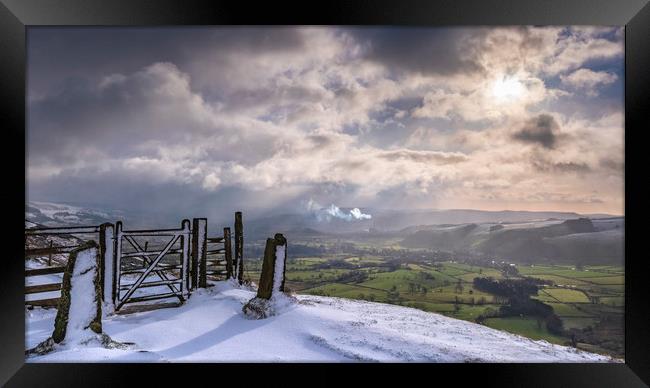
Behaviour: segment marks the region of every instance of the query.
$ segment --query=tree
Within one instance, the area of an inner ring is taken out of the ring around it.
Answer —
[[[412,294],[414,294],[416,289],[416,287],[414,283],[412,282],[411,281],[408,285],[409,289],[409,293]]]
[[[545,320],[548,331],[552,333],[552,334],[561,335],[563,334],[563,323],[561,319],[555,314],[551,314],[547,316]]]
[[[461,293],[461,295],[463,291],[463,287],[462,284],[461,279],[458,279],[455,289],[456,293]]]
[[[421,292],[423,296],[426,296],[428,291],[429,290],[425,287],[421,287]]]
[[[573,334],[572,332],[571,337],[571,346],[575,348],[577,348],[577,340],[574,332]]]

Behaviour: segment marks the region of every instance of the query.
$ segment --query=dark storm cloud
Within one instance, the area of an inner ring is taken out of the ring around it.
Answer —
[[[436,29],[411,27],[394,27],[390,28],[355,28],[348,31],[361,43],[366,51],[366,58],[385,65],[392,70],[403,70],[425,74],[434,74],[445,75],[478,72],[484,70],[478,61],[479,57],[474,43],[470,42],[470,38],[478,38],[481,34],[481,29],[474,29],[470,30],[457,28]]]
[[[543,146],[544,148],[551,149],[555,148],[558,138],[559,126],[554,117],[548,114],[541,114],[527,121],[523,128],[513,134],[512,137],[517,140],[522,142],[536,144]]]
[[[59,27],[33,27],[28,29],[28,87],[30,92],[43,93],[60,85],[61,81],[70,77],[79,77],[92,78],[114,73],[131,73],[154,62],[172,62],[184,71],[186,65],[200,55],[210,51],[215,52],[223,57],[233,53],[251,53],[301,50],[305,43],[299,31],[294,28],[278,27],[263,28],[235,27],[190,27],[168,28],[90,27],[63,28]]]
[[[37,193],[29,196],[26,200],[33,201],[67,202],[82,204],[90,201],[108,208],[139,214],[156,215],[153,226],[161,226],[161,221],[177,222],[179,213],[186,218],[199,217],[206,217],[218,226],[232,219],[234,210],[242,211],[249,217],[259,216],[261,210],[255,207],[259,204],[259,193],[239,187],[229,187],[210,192],[203,191],[200,185],[177,182],[152,182],[150,174],[146,171],[115,171],[103,172],[83,170],[74,172],[64,171],[63,173],[41,181],[30,183],[30,193]],[[292,197],[285,201],[279,200],[273,203],[274,209],[287,210],[296,208]]]
[[[181,124],[185,124],[185,129],[197,132],[195,127],[187,129],[187,120],[182,116],[190,111],[177,111],[188,91],[184,86],[182,78],[173,65],[167,64],[160,64],[134,74],[103,85],[81,78],[67,80],[59,92],[33,102],[27,107],[30,120],[28,135],[30,157],[61,161],[70,160],[83,147],[94,147],[115,157],[137,154],[141,156],[150,156],[135,147],[150,139],[165,139],[169,142],[178,141],[183,134],[177,130]],[[155,93],[156,89],[165,86],[179,89],[174,91]]]

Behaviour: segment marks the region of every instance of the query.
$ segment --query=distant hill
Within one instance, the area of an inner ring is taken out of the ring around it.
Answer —
[[[154,212],[150,212],[143,210],[139,212],[105,208],[95,205],[90,205],[61,203],[37,201],[28,201],[25,205],[25,220],[45,226],[75,226],[98,225],[102,223],[109,222],[114,223],[121,220],[131,228],[162,227],[172,227],[179,224],[182,219],[187,216],[169,216]]]
[[[82,207],[58,203],[32,201],[27,203],[25,207],[25,216],[26,220],[45,226],[61,226],[90,225],[97,225],[106,222],[114,222],[114,217],[119,215],[96,209]]]
[[[401,238],[402,247],[465,252],[522,262],[561,261],[575,263],[581,260],[591,264],[602,263],[622,263],[623,253],[624,218],[599,213],[592,218],[570,212],[489,211],[461,209],[449,210],[394,210],[362,208],[361,213],[372,215],[371,219],[346,220],[337,218],[323,219],[311,213],[289,213],[257,218],[248,218],[244,215],[244,230],[247,241],[263,240],[277,233],[283,233],[293,239],[303,239],[343,236],[353,240],[362,239],[366,236]],[[139,213],[47,202],[27,202],[26,207],[26,220],[47,226],[78,225],[95,225],[105,222],[125,221],[132,228],[143,226],[165,227],[176,224],[183,216],[163,218],[160,214]],[[346,215],[351,209],[341,208]]]
[[[461,226],[437,226],[421,227],[409,233],[409,228],[401,232],[407,233],[400,245],[409,248],[423,248],[436,250],[469,252],[512,261],[537,263],[544,262],[557,262],[592,264],[621,264],[623,260],[624,218],[600,220],[591,220],[587,218],[579,218],[561,221],[547,221],[506,224],[469,224]]]
[[[356,220],[348,221],[335,218],[328,220],[322,220],[309,213],[301,213],[281,214],[247,220],[248,233],[257,238],[262,238],[276,232],[285,233],[289,231],[307,228],[311,230],[323,233],[344,234],[359,232],[369,232],[376,233],[395,232],[408,233],[411,229],[425,228],[431,225],[452,225],[494,223],[518,223],[530,221],[538,222],[550,219],[560,220],[577,219],[584,216],[577,213],[567,212],[494,211],[470,210],[393,210],[366,208],[362,208],[361,212],[372,215],[372,219]],[[350,208],[341,208],[345,213],[349,212]]]

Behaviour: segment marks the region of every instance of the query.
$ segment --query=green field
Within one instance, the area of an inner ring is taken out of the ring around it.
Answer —
[[[545,288],[540,290],[538,299],[547,302],[572,303],[590,303],[588,298],[583,291],[573,289],[557,288]]]
[[[567,339],[548,332],[544,325],[538,325],[537,319],[531,318],[508,317],[506,318],[490,318],[485,321],[485,325],[495,329],[502,330],[517,334],[536,340],[545,340],[552,343],[559,344],[565,344]]]

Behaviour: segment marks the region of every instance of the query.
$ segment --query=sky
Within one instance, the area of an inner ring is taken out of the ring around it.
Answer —
[[[365,208],[391,208],[576,211],[582,213],[624,214],[624,29],[620,27],[559,27],[450,28],[380,27],[202,27],[138,28],[110,27],[32,27],[28,28],[27,165],[27,200],[94,204],[110,208],[213,215],[241,210],[255,214],[302,209],[318,204]]]

